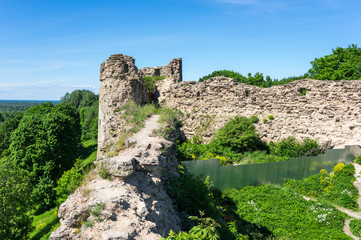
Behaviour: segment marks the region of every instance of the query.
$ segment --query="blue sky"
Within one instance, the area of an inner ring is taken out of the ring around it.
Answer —
[[[88,89],[98,93],[100,64],[112,54],[120,53],[133,56],[139,68],[166,65],[173,58],[183,57],[183,81],[195,80],[215,70],[227,69],[236,71],[242,74],[261,72],[274,78],[279,78],[301,75],[309,70],[311,60],[331,53],[334,47],[346,47],[352,43],[360,45],[361,33],[361,1],[357,0],[191,0],[149,0],[145,1],[77,0],[52,0],[36,1],[0,0],[0,99],[49,100],[57,100],[66,93],[78,89]]]

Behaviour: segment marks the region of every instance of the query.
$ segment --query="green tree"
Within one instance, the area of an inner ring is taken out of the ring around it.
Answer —
[[[25,171],[16,167],[11,160],[4,158],[0,160],[0,239],[9,240],[26,239],[31,229],[31,219],[27,213],[31,207],[30,197],[31,189],[29,183],[29,177]]]
[[[79,109],[83,107],[88,107],[92,105],[95,101],[98,101],[98,96],[91,91],[87,90],[76,90],[71,93],[67,93],[61,98],[61,102],[64,102],[69,104],[73,106],[77,109]]]
[[[21,113],[19,113],[19,114],[12,118],[10,118],[1,125],[0,130],[0,155],[6,150],[9,148],[11,141],[11,133],[18,127],[19,123],[22,118],[23,114]]]
[[[50,103],[40,105],[30,108],[26,111],[17,128],[11,135],[10,155],[17,166],[28,172],[31,178],[31,184],[33,185],[32,198],[39,208],[52,206],[55,199],[55,191],[56,181],[61,177],[62,173],[72,167],[78,154],[80,146],[80,131],[79,118],[75,108],[63,103],[55,106]]]
[[[332,50],[332,54],[324,56],[325,57],[317,58],[311,62],[312,68],[308,72],[311,78],[322,80],[342,80],[340,79],[349,80],[357,80],[361,79],[361,48],[359,48],[354,43],[346,48],[338,47]]]
[[[97,139],[98,125],[98,116],[99,100],[97,95],[92,92],[88,90],[76,90],[71,93],[67,93],[61,98],[61,102],[67,103],[75,107],[80,115],[81,133],[81,138],[83,141],[93,139]]]

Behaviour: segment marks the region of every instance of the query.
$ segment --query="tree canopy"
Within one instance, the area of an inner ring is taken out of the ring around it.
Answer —
[[[92,92],[88,90],[76,90],[71,93],[67,93],[61,98],[61,102],[67,103],[75,107],[80,115],[81,133],[81,138],[84,142],[84,140],[97,139],[98,125],[98,114],[99,100],[99,96]]]
[[[359,48],[354,43],[346,48],[338,47],[332,50],[332,54],[317,58],[311,62],[312,67],[308,71],[308,72],[300,76],[294,76],[281,79],[272,79],[268,76],[264,77],[263,73],[258,72],[255,74],[248,73],[247,77],[237,72],[229,70],[221,70],[215,71],[208,75],[204,76],[199,79],[199,82],[202,82],[213,77],[219,76],[223,76],[231,78],[238,82],[261,87],[270,87],[274,85],[282,85],[299,79],[310,78],[321,80],[361,80],[361,48]]]
[[[0,239],[9,240],[20,240],[27,239],[28,234],[31,229],[31,220],[27,213],[31,207],[31,202],[30,198],[31,188],[29,182],[30,178],[25,171],[16,167],[11,160],[4,158],[0,160]]]
[[[318,58],[311,62],[312,67],[308,72],[311,78],[322,80],[361,80],[361,48],[359,48],[354,43],[346,48],[338,47],[332,50],[332,54],[328,55]]]
[[[33,185],[32,198],[41,207],[51,207],[55,198],[55,190],[56,182],[64,172],[72,167],[78,154],[80,146],[80,133],[79,118],[75,108],[67,104],[60,104],[55,106],[50,103],[46,103],[41,105],[30,108],[26,111],[17,128],[11,135],[10,155],[13,160],[15,165],[25,170],[31,177],[31,184]]]

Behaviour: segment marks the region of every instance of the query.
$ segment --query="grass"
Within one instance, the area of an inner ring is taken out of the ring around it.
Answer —
[[[89,140],[84,142],[83,143],[83,148],[81,152],[81,156],[77,161],[75,165],[75,166],[78,170],[79,171],[84,170],[87,172],[89,171],[93,163],[96,159],[97,153],[97,140]]]
[[[357,219],[353,219],[352,221],[351,219],[350,226],[349,224],[350,228],[350,229],[353,235],[357,237],[361,237],[361,220]]]
[[[29,240],[42,240],[49,239],[50,233],[56,229],[56,228],[60,226],[59,219],[57,215],[58,211],[57,207],[36,216],[34,216],[32,226],[34,227],[34,231],[30,233]]]
[[[228,209],[234,209],[237,217],[251,224],[258,226],[261,231],[257,233],[249,233],[253,238],[262,239],[267,236],[272,236],[276,239],[350,239],[342,230],[346,216],[331,205],[323,202],[305,201],[301,195],[288,188],[270,185],[262,185],[255,187],[251,186],[243,188],[239,190],[233,189],[228,189],[223,192],[225,199],[228,199]]]
[[[355,180],[353,175],[355,171],[355,167],[351,164],[345,165],[341,163],[335,166],[332,173],[328,173],[325,169],[321,170],[319,174],[313,175],[305,179],[301,180],[297,180],[291,179],[287,180],[285,186],[293,189],[297,192],[304,195],[327,201],[333,204],[339,205],[346,208],[351,209],[358,210],[357,200],[358,196],[358,192],[357,188],[352,184]]]

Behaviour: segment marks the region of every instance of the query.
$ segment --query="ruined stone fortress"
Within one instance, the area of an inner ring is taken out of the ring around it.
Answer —
[[[322,143],[331,139],[334,145],[357,144],[361,142],[360,120],[361,94],[361,81],[321,81],[306,79],[293,82],[286,85],[263,88],[237,83],[232,79],[224,77],[217,77],[201,82],[182,82],[182,59],[174,59],[166,66],[160,67],[137,69],[133,57],[118,54],[112,56],[101,65],[99,104],[99,122],[97,168],[88,174],[84,183],[60,205],[58,213],[61,225],[50,236],[50,240],[72,240],[76,239],[97,240],[133,239],[138,240],[155,240],[167,235],[172,230],[178,232],[181,228],[181,221],[171,199],[167,194],[161,182],[174,172],[178,163],[176,156],[177,149],[174,142],[169,141],[154,134],[153,129],[160,129],[159,116],[155,115],[147,119],[144,128],[124,141],[130,145],[124,149],[116,150],[114,146],[118,145],[122,135],[129,127],[120,108],[130,100],[139,103],[157,102],[160,106],[176,108],[182,111],[184,125],[181,129],[188,139],[198,135],[206,142],[210,140],[216,131],[231,118],[237,115],[249,116],[257,114],[259,121],[256,126],[263,140],[276,141],[292,135],[300,139],[307,137],[317,139]],[[143,76],[165,76],[166,78],[157,82],[155,93],[148,94],[143,83]],[[101,169],[107,169],[112,178],[100,177]],[[93,215],[91,210],[98,207],[102,209],[97,217]]]
[[[236,82],[235,80],[225,77],[215,77],[202,82],[188,81],[182,83],[182,62],[180,58],[174,59],[166,66],[138,69],[133,58],[122,54],[113,55],[101,65],[100,82],[99,136],[98,141],[98,158],[104,158],[107,149],[117,138],[117,132],[122,124],[117,111],[129,98],[137,103],[156,102],[163,107],[177,108],[184,113],[182,131],[189,140],[196,135],[202,138],[204,142],[208,142],[216,131],[221,127],[231,118],[238,115],[247,116],[257,115],[260,121],[255,125],[262,139],[268,141],[277,141],[292,135],[299,139],[307,138],[318,139],[320,143],[332,140],[332,146],[338,146],[349,144],[359,144],[361,140],[361,81],[325,81],[306,79],[295,81],[285,85],[268,88],[261,88]],[[157,82],[155,94],[151,96],[146,92],[142,80],[142,76],[165,76],[166,78]]]

